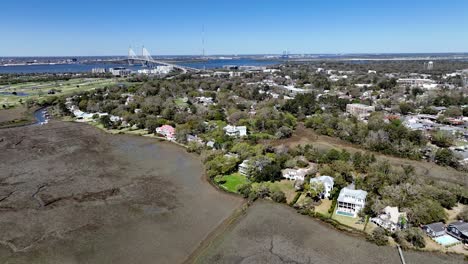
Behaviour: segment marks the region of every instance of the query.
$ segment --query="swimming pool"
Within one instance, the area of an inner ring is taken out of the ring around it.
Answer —
[[[459,243],[459,240],[451,236],[446,234],[446,235],[441,236],[434,238],[435,241],[440,244],[446,247],[448,247],[456,244]]]
[[[342,211],[338,211],[337,209],[336,214],[350,217],[354,217],[354,214],[352,213]]]

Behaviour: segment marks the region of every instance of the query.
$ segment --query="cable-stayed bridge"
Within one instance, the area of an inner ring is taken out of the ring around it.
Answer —
[[[154,64],[158,64],[168,66],[170,66],[176,69],[178,69],[184,72],[192,71],[193,72],[197,72],[201,70],[195,68],[183,66],[178,65],[158,60],[153,59],[151,55],[145,47],[142,47],[142,51],[141,56],[138,56],[131,47],[129,47],[127,60],[129,64],[135,64],[140,63],[146,65]]]

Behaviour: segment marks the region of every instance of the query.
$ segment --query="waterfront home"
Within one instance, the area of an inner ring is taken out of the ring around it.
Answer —
[[[247,135],[247,127],[245,126],[234,126],[228,125],[222,129],[225,131],[226,135],[233,137],[242,137]]]
[[[468,242],[468,222],[458,221],[456,222],[450,223],[447,227],[447,233],[463,241]]]
[[[316,182],[317,183],[322,183],[324,187],[324,190],[319,196],[321,199],[330,197],[330,192],[332,191],[334,184],[334,180],[332,177],[324,175],[316,178],[312,178],[310,179],[310,183]]]
[[[175,132],[175,128],[169,125],[163,125],[163,126],[156,128],[156,133],[164,136],[166,139],[174,141],[176,138]]]
[[[196,135],[193,135],[187,134],[186,138],[187,142],[194,142],[199,144],[203,144],[204,143],[203,140]]]
[[[248,177],[249,176],[249,172],[250,166],[249,160],[244,160],[240,165],[239,163],[238,170],[238,171],[240,174]]]
[[[441,222],[435,222],[437,223],[433,223],[426,225],[425,224],[422,228],[426,233],[428,235],[431,237],[437,237],[445,235],[445,227],[443,223]]]
[[[345,216],[356,217],[360,210],[364,208],[367,196],[367,192],[363,190],[356,190],[352,187],[344,187],[340,192],[339,196],[337,200],[338,201],[337,205],[336,214]]]
[[[389,231],[394,232],[402,228],[404,228],[405,222],[407,218],[406,213],[402,212],[399,212],[398,207],[392,207],[388,206],[383,209],[382,215],[381,213],[378,217],[371,218],[370,220],[377,225]]]

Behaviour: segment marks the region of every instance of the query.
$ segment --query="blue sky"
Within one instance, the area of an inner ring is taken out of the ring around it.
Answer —
[[[206,54],[236,54],[281,53],[284,49],[293,53],[381,53],[404,52],[468,52],[468,0],[413,0],[394,0],[382,1],[359,0],[337,1],[291,0],[286,1],[264,0],[192,0],[164,1],[152,0],[127,1],[115,0],[4,0],[0,5],[0,56],[101,55],[113,55],[126,54],[128,46],[132,45],[137,49],[143,45],[154,55],[171,55],[202,54],[202,28],[204,24]]]

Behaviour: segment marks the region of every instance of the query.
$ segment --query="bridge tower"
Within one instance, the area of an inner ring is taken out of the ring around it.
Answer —
[[[151,55],[147,49],[143,46],[142,49],[142,58],[145,62],[147,66],[152,66],[152,62],[154,61]]]
[[[128,53],[128,64],[130,65],[134,64],[131,62],[135,62],[133,61],[138,58],[136,54],[133,50],[131,46],[129,46]]]

